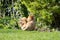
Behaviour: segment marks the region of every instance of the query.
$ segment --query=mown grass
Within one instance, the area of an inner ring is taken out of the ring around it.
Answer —
[[[31,31],[26,31],[18,30],[6,29],[0,29],[0,40],[60,40],[60,32],[43,32]]]

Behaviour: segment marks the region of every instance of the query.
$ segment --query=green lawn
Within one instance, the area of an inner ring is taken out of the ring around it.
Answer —
[[[60,32],[43,32],[31,31],[26,31],[18,30],[6,29],[0,29],[0,40],[60,40]]]

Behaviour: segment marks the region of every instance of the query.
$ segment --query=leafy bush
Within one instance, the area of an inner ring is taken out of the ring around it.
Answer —
[[[0,20],[0,28],[9,29],[11,29],[15,28],[16,25],[18,27],[16,23],[17,22],[16,19],[11,19],[11,18],[7,16],[8,17],[2,18]]]
[[[9,1],[5,0],[4,2],[4,0],[0,2],[0,6],[1,14],[0,16],[3,15],[1,16],[5,15],[5,17],[4,18],[0,18],[0,23],[2,28],[4,27],[1,25],[7,26],[3,28],[13,28],[18,27],[17,19],[21,16],[26,16],[27,17],[29,12],[29,14],[33,14],[35,16],[36,24],[37,27],[51,27],[52,25],[52,29],[53,28],[52,24],[53,25],[57,28],[58,27],[60,27],[60,0],[27,0],[29,1],[25,0],[19,0]],[[10,13],[10,17],[9,15]],[[12,5],[12,3],[13,3],[13,4]],[[5,14],[4,15],[4,13],[5,13]],[[11,17],[12,17],[12,18],[11,19]]]
[[[4,25],[2,24],[0,24],[0,29],[4,28]]]
[[[25,0],[21,0],[21,3],[26,5],[27,8],[30,13],[31,11],[31,14],[35,15],[36,25],[39,27],[51,27],[51,25],[53,22],[51,21],[55,21],[54,14],[53,16],[54,13],[52,12],[59,13],[60,12],[59,9],[60,8],[59,4],[59,0],[27,0],[29,1]],[[55,15],[56,15],[56,14],[55,13]]]

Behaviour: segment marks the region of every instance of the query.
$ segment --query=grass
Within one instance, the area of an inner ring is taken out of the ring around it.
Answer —
[[[43,32],[31,31],[26,31],[18,30],[6,29],[0,29],[0,40],[60,40],[60,32]]]

